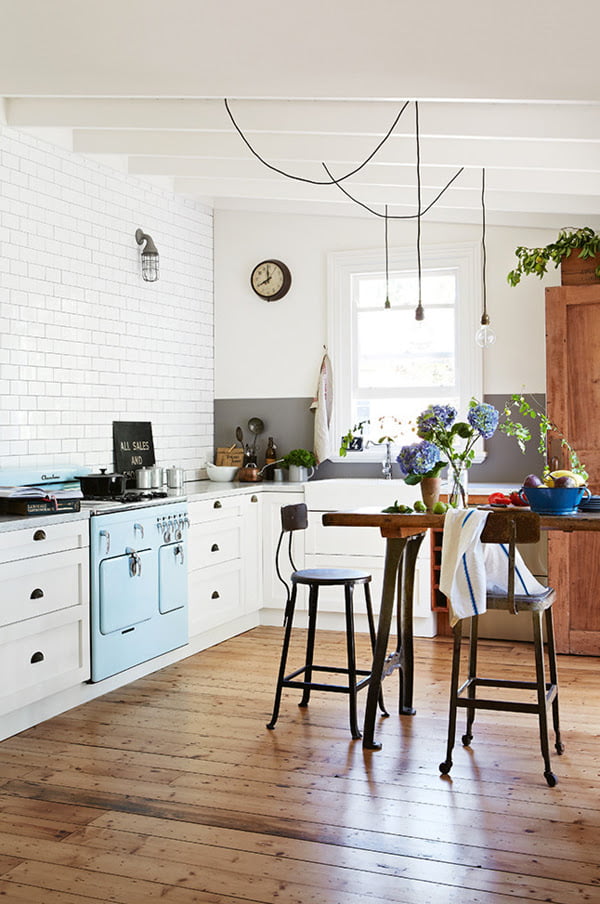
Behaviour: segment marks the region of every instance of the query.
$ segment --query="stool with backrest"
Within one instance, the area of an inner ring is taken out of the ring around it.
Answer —
[[[519,574],[515,564],[516,543],[535,543],[540,537],[539,516],[532,512],[508,510],[490,513],[481,536],[482,542],[502,544],[507,556],[507,590],[506,594],[486,593],[486,609],[509,611],[513,613],[531,612],[536,675],[536,681],[484,678],[477,675],[478,614],[470,618],[470,633],[468,675],[466,680],[459,688],[462,619],[455,624],[452,664],[448,737],[446,759],[439,766],[441,774],[448,774],[452,766],[452,752],[455,740],[457,707],[467,708],[466,732],[462,737],[463,746],[470,746],[476,709],[538,714],[540,743],[544,766],[544,776],[550,788],[557,784],[557,780],[551,769],[548,734],[547,709],[552,708],[556,752],[562,755],[564,748],[560,738],[557,672],[552,613],[555,591],[549,588],[535,595],[515,593],[515,581],[520,582]],[[478,689],[486,687],[536,690],[536,702],[509,700],[485,699],[477,696]],[[546,682],[544,655],[543,624],[545,620],[549,673],[550,681]]]
[[[283,688],[300,688],[303,692],[299,706],[307,707],[312,689],[348,695],[351,734],[355,740],[362,737],[357,720],[357,692],[369,683],[370,671],[356,668],[353,603],[353,590],[358,583],[364,586],[365,602],[372,651],[375,644],[375,630],[370,591],[371,574],[362,570],[343,568],[324,568],[297,570],[292,557],[292,541],[294,532],[308,528],[307,508],[305,503],[281,507],[282,527],[276,553],[276,569],[279,579],[286,586],[287,596],[284,620],[285,629],[272,718],[266,727],[274,729],[278,716]],[[314,654],[319,588],[339,585],[344,588],[347,665],[343,667],[326,664],[315,665],[313,661]],[[304,665],[286,675],[286,667],[299,584],[309,587],[308,612],[308,627]],[[293,572],[290,577],[291,588],[281,574],[280,555],[283,539],[288,534],[288,558]],[[347,683],[342,685],[314,681],[314,673],[324,673],[347,675]],[[388,715],[384,707],[382,693],[380,688],[379,704],[383,714]]]

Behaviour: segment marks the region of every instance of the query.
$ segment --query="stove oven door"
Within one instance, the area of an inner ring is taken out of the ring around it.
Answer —
[[[188,585],[188,580],[185,543],[181,541],[160,546],[158,551],[159,577],[159,612],[163,614],[182,608],[187,605]]]
[[[131,552],[118,556],[104,559],[99,563],[99,631],[104,635],[123,630],[150,619],[156,612],[156,556],[152,550],[146,550]]]

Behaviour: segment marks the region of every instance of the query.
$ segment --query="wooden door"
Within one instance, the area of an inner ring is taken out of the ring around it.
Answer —
[[[600,494],[600,284],[585,286],[565,286],[546,289],[547,410],[550,419],[559,426],[577,451],[589,474],[588,486],[593,493]],[[566,534],[555,532],[549,536],[549,582],[558,592],[555,608],[557,647],[559,652],[600,655],[600,534]],[[568,462],[562,458],[560,467],[568,467]]]

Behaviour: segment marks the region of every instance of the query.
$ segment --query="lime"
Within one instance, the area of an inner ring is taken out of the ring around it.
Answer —
[[[427,508],[425,504],[422,500],[417,500],[414,504],[414,508],[415,512],[419,513],[423,513],[427,511]]]
[[[433,514],[444,514],[448,508],[448,504],[440,501],[435,503],[433,510]]]

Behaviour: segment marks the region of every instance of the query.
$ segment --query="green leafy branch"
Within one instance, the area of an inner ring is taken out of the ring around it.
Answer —
[[[521,394],[513,394],[505,404],[502,412],[504,420],[499,426],[500,430],[507,435],[515,438],[522,453],[525,453],[527,445],[533,436],[530,427],[515,419],[513,413],[515,409],[520,416],[536,421],[539,433],[538,450],[545,460],[544,474],[549,473],[550,469],[547,459],[548,451],[548,434],[554,434],[559,439],[562,447],[567,453],[570,463],[570,470],[586,479],[588,475],[576,451],[558,426],[549,419],[544,411],[534,402],[535,408]]]

